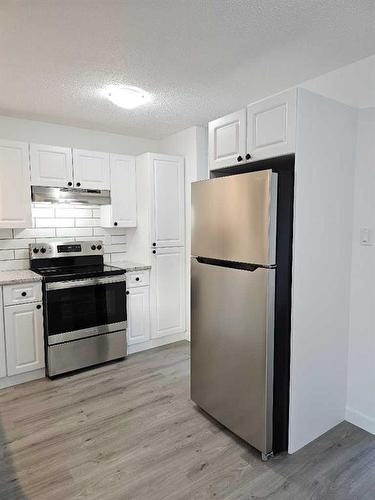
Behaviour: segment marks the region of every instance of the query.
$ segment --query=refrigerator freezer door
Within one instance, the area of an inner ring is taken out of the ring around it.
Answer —
[[[191,374],[191,397],[194,402],[226,427],[263,453],[272,452],[273,355],[273,323],[275,270],[259,268],[253,272],[202,264],[192,257],[192,267]]]
[[[275,265],[277,190],[277,174],[268,169],[264,171],[255,172],[219,178],[198,182],[192,184],[192,255],[233,261],[266,265]]]

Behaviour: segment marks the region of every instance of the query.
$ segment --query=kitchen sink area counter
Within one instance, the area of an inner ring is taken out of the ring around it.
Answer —
[[[42,277],[36,273],[28,269],[26,270],[18,270],[0,271],[0,286],[5,285],[11,284],[26,283],[36,281],[42,281]]]

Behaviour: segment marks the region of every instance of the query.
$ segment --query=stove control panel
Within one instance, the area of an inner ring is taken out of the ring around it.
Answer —
[[[69,242],[33,243],[29,245],[29,251],[30,259],[42,259],[51,258],[80,256],[99,255],[104,255],[103,242],[99,240],[93,241]]]

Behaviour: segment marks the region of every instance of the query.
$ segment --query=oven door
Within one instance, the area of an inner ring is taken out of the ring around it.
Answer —
[[[114,276],[91,278],[87,279],[57,282],[46,283],[45,320],[48,345],[52,345],[102,334],[126,329],[126,286],[125,275],[118,275]]]

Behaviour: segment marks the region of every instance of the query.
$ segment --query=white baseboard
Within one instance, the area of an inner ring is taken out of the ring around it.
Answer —
[[[143,351],[158,347],[183,340],[187,339],[186,331],[182,333],[174,334],[162,337],[157,338],[144,342],[138,344],[128,345],[128,354],[132,354]]]
[[[347,407],[346,410],[345,419],[352,424],[365,430],[370,433],[375,434],[375,418],[362,413],[359,411]]]
[[[32,371],[17,375],[6,377],[0,379],[0,389],[9,387],[27,382],[38,379],[45,378],[45,369],[39,369]]]

